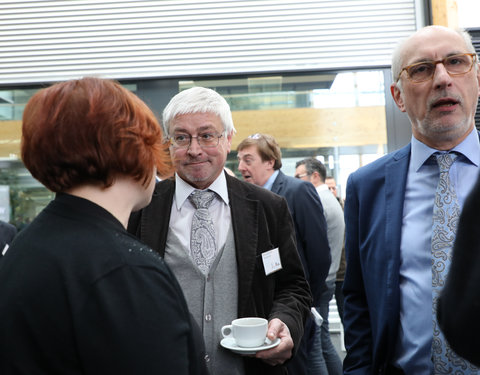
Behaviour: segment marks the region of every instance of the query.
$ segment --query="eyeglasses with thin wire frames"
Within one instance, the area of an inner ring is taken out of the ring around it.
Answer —
[[[220,138],[224,135],[222,134],[207,132],[205,133],[201,133],[196,136],[192,136],[189,134],[179,133],[172,136],[168,138],[169,141],[173,147],[180,149],[188,149],[190,146],[193,138],[196,139],[200,147],[205,148],[212,148],[218,146]]]

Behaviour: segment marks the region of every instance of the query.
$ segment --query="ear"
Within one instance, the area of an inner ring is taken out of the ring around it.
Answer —
[[[269,169],[273,169],[275,162],[275,160],[271,159],[273,160],[270,160],[266,161],[267,165],[269,168]]]
[[[403,94],[401,90],[398,88],[396,83],[392,83],[390,87],[391,93],[394,100],[397,106],[402,112],[406,112],[405,105],[403,98]]]
[[[233,131],[231,132],[226,136],[227,144],[227,155],[231,150],[231,146],[233,134]]]
[[[169,145],[168,149],[169,151],[170,156],[173,163],[175,160],[175,151],[172,145]]]

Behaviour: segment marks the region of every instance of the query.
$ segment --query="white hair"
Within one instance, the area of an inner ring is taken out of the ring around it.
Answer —
[[[162,125],[165,137],[168,137],[171,122],[177,115],[199,113],[212,113],[219,116],[223,124],[225,135],[236,132],[234,126],[230,108],[226,100],[219,94],[213,90],[202,87],[195,87],[182,91],[173,97],[163,111],[162,120]]]

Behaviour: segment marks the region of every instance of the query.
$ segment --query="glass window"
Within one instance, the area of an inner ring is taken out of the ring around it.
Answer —
[[[339,193],[344,197],[347,177],[351,172],[385,154],[387,145],[385,103],[384,71],[378,70],[297,75],[275,75],[264,77],[179,81],[179,91],[194,86],[202,86],[212,88],[224,96],[231,107],[235,126],[237,131],[232,143],[232,151],[227,160],[227,166],[240,177],[237,169],[236,148],[240,141],[254,133],[266,133],[275,137],[282,150],[282,171],[288,175],[293,176],[296,162],[307,157],[316,157],[326,165],[328,174],[336,179]]]
[[[5,89],[0,89],[0,121],[12,121],[21,120],[21,119],[25,105],[30,97],[38,90],[36,89],[13,89],[9,90]]]
[[[344,199],[346,180],[351,172],[385,154],[387,147],[384,70],[360,70],[356,71],[328,72],[301,74],[277,74],[239,78],[235,77],[221,77],[208,79],[151,81],[159,85],[149,85],[149,89],[137,93],[147,102],[155,105],[154,112],[161,112],[160,100],[168,102],[173,91],[179,91],[195,86],[209,87],[220,93],[231,106],[233,119],[237,132],[233,139],[232,150],[227,159],[227,165],[239,177],[236,148],[240,141],[254,133],[265,133],[274,136],[282,149],[282,172],[293,177],[296,162],[307,157],[316,157],[326,165],[328,174],[336,179],[338,192]],[[40,87],[18,89],[0,89],[0,160],[2,167],[0,178],[0,212],[10,212],[10,221],[20,229],[26,224],[53,198],[53,194],[32,178],[19,159],[21,131],[21,116],[28,100]],[[2,186],[10,192],[10,206],[1,203]],[[125,87],[135,93],[141,82],[129,82]]]

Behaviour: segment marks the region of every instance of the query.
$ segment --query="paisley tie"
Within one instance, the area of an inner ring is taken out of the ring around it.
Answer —
[[[215,259],[216,255],[216,250],[215,230],[213,222],[208,210],[208,208],[212,202],[215,196],[215,193],[211,191],[206,191],[194,190],[189,197],[189,199],[196,208],[193,218],[191,229],[190,246],[190,254],[195,263],[203,274],[207,275],[211,265]]]
[[[433,225],[431,253],[432,255],[432,308],[433,328],[432,359],[434,367],[434,374],[453,374],[457,375],[466,374],[475,374],[479,373],[477,368],[472,365],[467,361],[457,356],[452,350],[446,341],[440,329],[436,318],[437,302],[439,296],[442,288],[444,287],[451,260],[451,255],[459,218],[460,210],[455,189],[451,182],[449,171],[457,156],[456,154],[448,153],[436,153],[434,155],[440,170],[440,175],[438,184],[435,195],[433,214]]]

